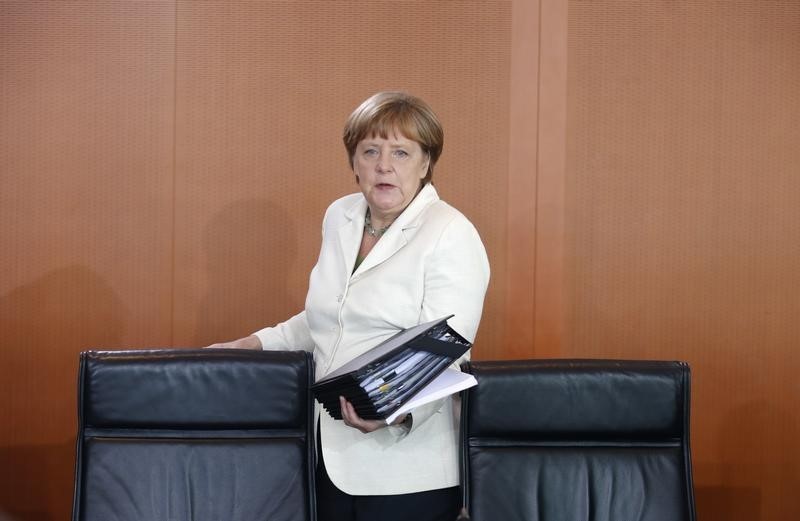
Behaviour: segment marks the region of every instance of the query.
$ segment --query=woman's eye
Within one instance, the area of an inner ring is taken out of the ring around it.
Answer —
[[[376,149],[370,149],[365,149],[364,154],[365,156],[372,157],[376,156],[378,152],[377,151]]]
[[[394,156],[398,158],[404,158],[408,156],[408,153],[404,150],[399,149],[394,151]]]

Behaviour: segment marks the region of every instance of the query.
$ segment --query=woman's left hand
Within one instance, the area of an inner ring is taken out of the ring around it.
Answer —
[[[356,429],[364,433],[368,433],[387,426],[386,422],[382,420],[370,420],[362,419],[357,413],[353,405],[343,397],[339,396],[343,420],[345,424]],[[402,423],[405,419],[406,415],[402,415],[395,420],[392,425],[396,425]]]

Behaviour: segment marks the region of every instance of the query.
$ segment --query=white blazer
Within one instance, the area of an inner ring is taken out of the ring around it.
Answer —
[[[318,262],[311,272],[305,310],[287,321],[256,333],[264,349],[305,349],[314,352],[317,380],[402,329],[451,314],[456,315],[447,322],[466,339],[473,341],[477,332],[489,276],[489,265],[484,247],[476,230],[463,214],[440,199],[434,187],[428,183],[380,239],[355,271],[353,267],[361,242],[367,203],[361,192],[336,200],[328,209],[323,222],[323,238]],[[336,486],[350,495],[385,495],[411,493],[459,485],[458,452],[458,413],[456,400],[448,398],[413,410],[413,427],[393,426],[365,434],[334,419],[318,407],[322,451],[327,472]]]

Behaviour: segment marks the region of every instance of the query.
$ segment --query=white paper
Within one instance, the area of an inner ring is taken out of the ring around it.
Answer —
[[[455,369],[448,368],[439,375],[417,393],[414,397],[385,419],[387,424],[391,424],[400,416],[422,405],[445,397],[463,390],[477,385],[477,382],[473,375],[465,373]]]

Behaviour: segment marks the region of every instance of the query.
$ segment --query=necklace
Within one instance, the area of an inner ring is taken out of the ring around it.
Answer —
[[[388,229],[392,225],[390,224],[384,227],[376,230],[373,226],[371,222],[371,215],[369,209],[367,209],[364,226],[366,231],[370,236],[375,237],[379,237],[383,235]]]

